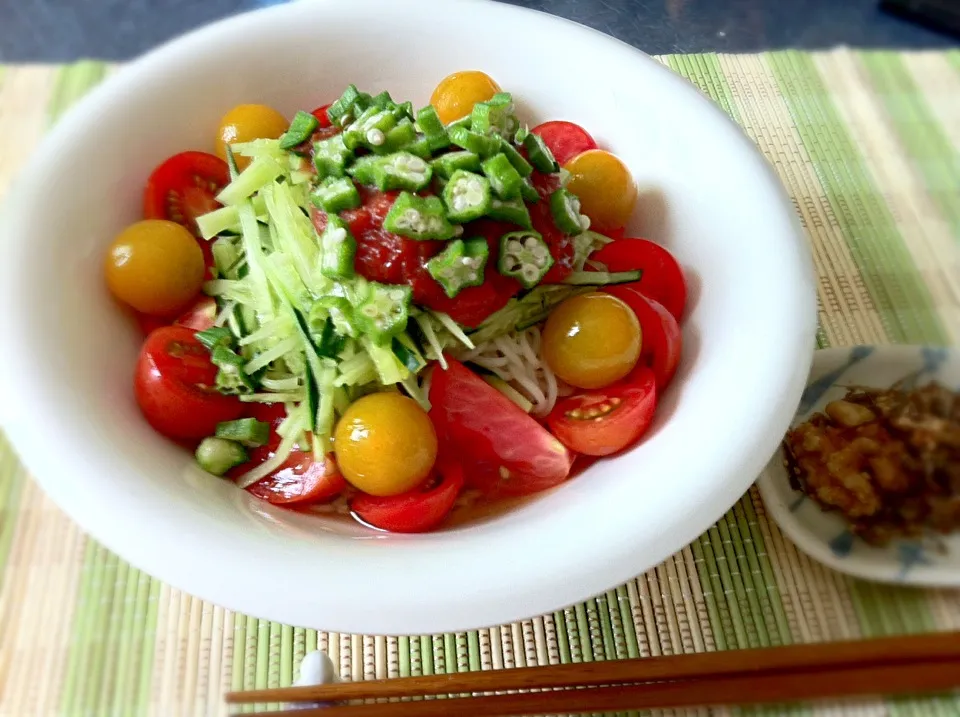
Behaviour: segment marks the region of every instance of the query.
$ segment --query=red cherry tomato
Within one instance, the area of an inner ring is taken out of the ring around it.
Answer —
[[[403,494],[387,497],[379,497],[361,493],[350,501],[351,510],[364,522],[374,527],[391,532],[408,533],[425,532],[439,525],[451,510],[464,483],[463,467],[457,462],[445,462],[420,486]]]
[[[174,439],[197,439],[213,435],[218,423],[235,419],[243,413],[244,406],[237,398],[220,394],[213,388],[217,369],[209,360],[209,352],[195,337],[195,332],[185,327],[171,326],[157,329],[148,336],[141,350],[136,369],[134,385],[136,399],[145,418],[160,433]]]
[[[490,466],[497,493],[504,495],[517,495],[536,492],[552,487],[564,481],[569,473],[573,457],[560,442],[531,417],[498,391],[456,360],[448,359],[448,370],[435,367],[430,388],[431,415],[441,442],[441,450],[445,449],[467,466]]]
[[[327,110],[330,106],[330,104],[326,104],[313,110],[311,114],[318,119],[320,129],[321,128],[331,127],[331,123],[327,114]]]
[[[645,433],[652,421],[657,401],[654,373],[648,368],[642,365],[623,381],[598,390],[582,392],[561,400],[547,418],[547,423],[554,435],[573,451],[590,456],[606,456],[621,450],[633,444]]]
[[[163,318],[140,313],[141,312],[134,312],[135,318],[143,335],[147,336],[155,330],[169,325],[169,320]]]
[[[144,217],[150,219],[165,219],[178,222],[198,236],[195,218],[221,206],[214,198],[230,181],[227,163],[212,154],[195,151],[187,151],[172,156],[156,168],[148,179],[144,195]]]
[[[203,296],[195,304],[174,321],[172,325],[179,325],[199,331],[207,330],[213,326],[217,313],[216,301],[212,298]],[[170,325],[168,320],[162,318],[136,313],[137,322],[145,335],[149,335],[155,329]]]
[[[187,327],[196,331],[204,331],[213,327],[217,314],[217,307],[215,299],[211,297],[203,296],[189,309],[176,319],[175,324]]]
[[[673,378],[679,363],[682,351],[682,336],[679,325],[673,315],[660,303],[646,296],[636,289],[636,284],[608,287],[604,290],[628,304],[637,316],[641,327],[642,343],[638,364],[650,366],[655,376],[658,391],[663,391]]]
[[[332,456],[327,456],[323,462],[316,462],[311,453],[298,450],[294,450],[280,468],[263,479],[247,488],[250,493],[273,504],[298,507],[329,500],[340,494],[346,487],[346,482],[341,475]],[[273,455],[275,446],[268,445],[252,449],[250,461],[231,470],[230,476],[240,475],[267,460]]]
[[[210,242],[199,238],[200,233],[196,223],[196,218],[221,206],[214,198],[230,182],[229,171],[226,162],[214,155],[196,151],[187,151],[172,156],[156,168],[148,179],[144,194],[143,214],[146,219],[166,219],[182,224],[196,236],[204,255],[204,263],[208,270],[208,278],[212,276],[211,270],[214,265]]]
[[[568,160],[585,151],[597,149],[598,145],[589,133],[577,124],[565,121],[550,121],[533,128],[531,132],[540,136],[551,151],[559,164],[564,165]]]
[[[645,239],[628,238],[617,240],[603,247],[592,255],[591,259],[604,263],[613,272],[639,270],[643,272],[641,280],[630,285],[661,304],[680,322],[687,299],[687,292],[682,268],[669,251],[656,243]]]

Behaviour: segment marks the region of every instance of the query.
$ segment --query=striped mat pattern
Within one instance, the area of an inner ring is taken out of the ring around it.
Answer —
[[[884,587],[851,579],[814,564],[779,533],[753,489],[706,534],[655,569],[584,603],[527,621],[472,633],[402,637],[326,633],[263,621],[207,604],[138,572],[82,534],[34,485],[5,443],[0,443],[0,716],[224,715],[221,696],[228,689],[290,685],[302,654],[318,647],[328,652],[346,680],[717,650],[960,628],[960,591]],[[659,59],[693,82],[730,114],[762,149],[790,191],[807,232],[819,274],[821,347],[883,342],[957,345],[960,327],[960,53],[860,53],[842,49],[831,52],[668,56]],[[67,107],[111,70],[101,63],[83,62],[69,66],[0,66],[0,194],[49,126]],[[927,699],[826,704],[744,710],[769,715],[960,715],[960,701],[954,695]]]

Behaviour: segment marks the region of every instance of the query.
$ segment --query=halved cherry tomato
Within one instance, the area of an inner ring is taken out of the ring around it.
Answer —
[[[574,123],[566,121],[549,121],[534,127],[531,132],[540,136],[553,154],[557,162],[562,165],[575,156],[585,151],[597,149],[597,144],[590,134],[582,127]]]
[[[218,423],[235,419],[243,413],[244,406],[237,398],[220,394],[214,388],[217,369],[210,361],[209,352],[195,337],[195,332],[185,327],[171,326],[157,329],[148,336],[141,350],[136,369],[134,385],[136,399],[145,418],[161,434],[177,439],[197,439],[213,435]]]
[[[331,123],[327,114],[327,111],[331,104],[327,104],[313,110],[311,114],[318,120],[320,128],[326,128],[331,126]]]
[[[217,306],[214,298],[207,296],[203,296],[191,307],[175,320],[175,324],[189,328],[195,331],[204,331],[213,327],[217,314]]]
[[[160,328],[170,325],[169,320],[160,317],[152,316],[138,312],[133,313],[140,329],[144,336],[147,336],[154,331]]]
[[[350,501],[351,510],[362,520],[371,526],[392,532],[407,533],[425,532],[439,525],[451,510],[464,483],[464,470],[460,463],[451,461],[438,466],[432,477],[428,478],[422,485],[406,493],[389,497],[379,497],[361,493]]]
[[[149,177],[144,194],[144,217],[150,219],[165,219],[179,223],[199,237],[196,218],[221,206],[214,198],[230,182],[229,171],[225,161],[214,155],[197,151],[187,151],[172,156],[157,167]]]
[[[217,312],[216,302],[212,297],[202,296],[197,302],[174,321],[172,325],[179,325],[198,331],[203,331],[213,327]],[[143,314],[137,313],[136,317],[139,325],[144,334],[148,335],[154,330],[164,326],[171,325],[168,320]]]
[[[275,505],[301,506],[330,500],[340,494],[346,487],[346,482],[341,475],[332,456],[327,456],[323,462],[316,462],[311,453],[298,450],[294,450],[280,468],[260,481],[247,488],[250,493]],[[236,476],[269,459],[273,454],[273,449],[269,445],[252,449],[250,461],[231,470],[231,475]]]
[[[558,440],[519,407],[459,362],[448,358],[448,370],[435,367],[430,388],[431,415],[441,443],[441,454],[448,450],[467,466],[490,466],[498,494],[517,495],[541,491],[563,482],[569,474],[573,456]]]
[[[657,391],[653,371],[642,365],[623,381],[599,390],[582,392],[561,400],[547,418],[547,423],[554,435],[568,447],[578,453],[593,456],[603,456],[612,454],[633,444],[645,433],[652,421],[656,405]]]
[[[640,356],[637,364],[651,366],[656,379],[657,389],[662,392],[673,378],[680,360],[682,349],[682,336],[679,325],[673,316],[663,305],[639,292],[632,284],[606,287],[605,291],[619,298],[631,307],[639,320],[643,339]]]
[[[593,254],[590,258],[603,263],[613,272],[639,270],[643,272],[640,281],[629,285],[664,306],[680,322],[686,303],[687,291],[682,268],[670,252],[663,247],[647,239],[634,238],[618,239],[605,246]]]

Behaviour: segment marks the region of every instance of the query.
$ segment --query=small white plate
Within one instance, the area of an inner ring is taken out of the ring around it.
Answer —
[[[767,510],[783,531],[799,548],[818,561],[839,571],[858,577],[883,582],[932,586],[960,586],[960,531],[947,536],[895,541],[883,548],[870,546],[850,533],[841,517],[824,511],[813,501],[791,487],[781,449],[758,479],[758,486]],[[859,346],[818,351],[793,425],[797,425],[824,408],[829,401],[844,397],[847,387],[856,385],[886,389],[898,381],[920,385],[935,380],[954,391],[960,388],[960,353],[951,349],[911,346]]]

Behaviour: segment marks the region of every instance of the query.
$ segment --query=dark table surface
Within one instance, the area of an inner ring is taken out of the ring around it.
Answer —
[[[586,24],[628,42],[651,54],[712,51],[723,52],[751,52],[781,48],[819,49],[843,44],[858,47],[906,48],[941,48],[958,46],[958,40],[883,13],[878,8],[878,0],[511,0],[514,4],[539,9]],[[231,14],[273,4],[284,0],[27,0],[0,0],[0,62],[62,62],[85,58],[126,60],[183,32]]]

